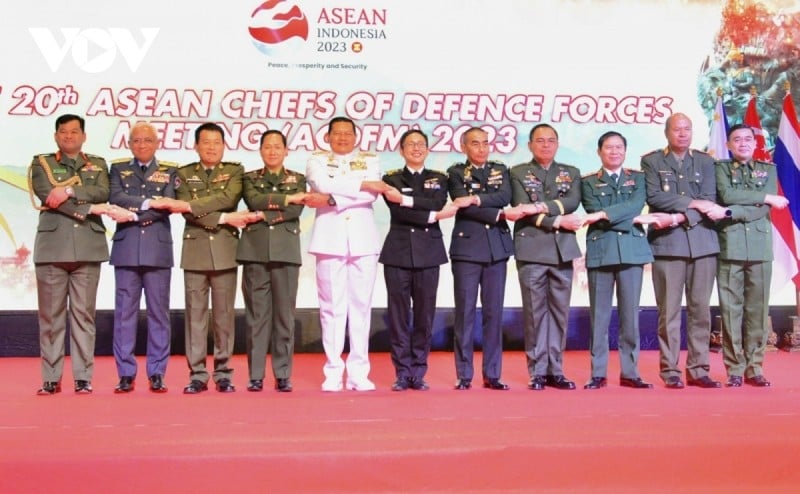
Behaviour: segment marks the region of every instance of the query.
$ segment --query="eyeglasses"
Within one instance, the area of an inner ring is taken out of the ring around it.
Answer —
[[[131,146],[136,145],[142,145],[140,144],[150,145],[154,144],[157,140],[153,138],[134,138],[136,139],[131,139],[129,142]]]
[[[403,147],[424,149],[428,147],[427,142],[426,144],[423,140],[418,142],[408,142],[404,143]]]

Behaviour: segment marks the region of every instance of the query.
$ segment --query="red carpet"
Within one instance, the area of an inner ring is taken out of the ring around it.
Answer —
[[[372,354],[372,377],[380,389],[372,393],[321,393],[323,354],[301,354],[295,359],[294,393],[246,393],[246,358],[236,356],[235,394],[223,395],[212,390],[195,397],[181,394],[188,372],[183,357],[173,357],[166,381],[171,390],[165,395],[150,394],[143,375],[131,395],[113,395],[116,375],[112,357],[97,358],[92,396],[76,396],[71,389],[71,374],[65,374],[66,391],[51,397],[34,396],[39,383],[39,359],[0,359],[4,381],[0,390],[0,489],[4,492],[223,492],[599,492],[603,493],[684,492],[798,492],[800,485],[800,354],[769,353],[765,371],[773,388],[666,390],[658,378],[658,352],[643,352],[640,365],[644,379],[656,384],[654,391],[619,388],[614,377],[619,370],[612,359],[610,387],[595,391],[528,391],[523,353],[505,353],[503,378],[513,388],[505,393],[477,388],[464,392],[452,391],[454,375],[451,352],[432,355],[429,392],[390,392],[393,373],[388,354]],[[581,386],[589,376],[589,357],[587,352],[567,352],[565,372]],[[725,380],[720,355],[712,355],[712,377]]]

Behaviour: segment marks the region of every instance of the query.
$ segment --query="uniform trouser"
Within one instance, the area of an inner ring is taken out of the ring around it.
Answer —
[[[74,380],[91,380],[93,375],[95,340],[96,336],[95,318],[96,296],[100,273],[100,263],[90,262],[36,264],[35,270],[37,283],[42,381],[56,382],[61,380],[65,353],[65,339],[68,313],[70,330],[70,351]]]
[[[116,288],[115,301],[113,349],[118,375],[123,376],[135,377],[137,373],[137,362],[134,354],[138,322],[141,294],[144,290],[147,312],[147,331],[146,370],[148,376],[165,375],[170,352],[171,330],[169,312],[171,268],[155,267],[131,267],[117,266],[115,270],[115,284]]]
[[[398,379],[422,379],[427,372],[432,333],[432,328],[436,305],[436,298],[440,270],[439,266],[413,269],[384,265],[384,275],[387,292],[388,312],[391,346],[391,358]]]
[[[611,312],[612,296],[616,286],[617,305],[619,325],[618,350],[620,362],[620,377],[630,379],[639,378],[638,363],[640,344],[639,319],[639,304],[642,285],[643,267],[639,265],[624,264],[588,269],[588,281],[590,301],[590,315],[591,329],[590,338],[592,377],[606,377],[609,357],[609,328]]]
[[[271,350],[273,377],[278,378],[290,378],[292,370],[297,290],[298,290],[299,265],[280,262],[248,263],[243,266],[242,288],[246,310],[245,318],[249,379],[254,380],[264,380],[267,354]]]
[[[550,265],[517,261],[518,275],[521,291],[524,321],[524,344],[529,376],[563,376],[563,353],[565,349],[573,273],[572,261],[558,265]]]
[[[452,261],[451,266],[454,279],[454,300],[455,306],[454,329],[454,353],[457,378],[461,380],[472,380],[474,376],[473,357],[473,341],[478,293],[480,288],[482,319],[482,373],[484,379],[500,379],[502,372],[502,321],[507,263],[507,259],[498,262],[480,263],[461,261]]]
[[[723,360],[729,375],[752,377],[762,374],[762,368],[768,336],[769,290],[771,279],[772,265],[771,261],[761,261],[753,262],[720,260],[718,271],[718,290],[723,333]]]
[[[187,361],[190,371],[190,379],[206,382],[210,379],[206,366],[209,324],[209,290],[211,293],[211,326],[214,344],[214,369],[213,378],[216,383],[222,378],[230,379],[233,372],[229,365],[234,346],[235,332],[235,315],[234,308],[237,284],[237,269],[213,271],[196,271],[184,270],[186,314],[185,319],[185,341]]]
[[[371,304],[377,268],[378,255],[352,256],[336,256],[316,254],[316,275],[323,345],[327,360],[323,368],[326,380],[341,380],[346,367],[349,380],[358,382],[367,379],[370,369],[370,365],[368,352],[371,316]],[[344,342],[346,331],[349,335],[349,353],[345,364],[341,356],[344,349]]]
[[[686,333],[687,337],[687,351],[686,373],[688,379],[697,379],[709,374],[709,342],[711,321],[710,317],[709,302],[716,272],[717,259],[715,255],[695,258],[656,257],[652,271],[653,283],[658,309],[658,331],[660,355],[660,377],[665,380],[670,377],[680,377],[679,363],[681,336],[681,311],[682,299],[685,290],[687,313]]]

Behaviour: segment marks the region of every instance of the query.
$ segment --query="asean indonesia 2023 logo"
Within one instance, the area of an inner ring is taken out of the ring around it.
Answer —
[[[282,0],[268,0],[256,8],[251,15],[249,31],[256,48],[266,55],[274,55],[280,46],[281,51],[287,49],[291,51],[303,45],[308,38],[309,30],[308,21],[304,13],[296,4]]]

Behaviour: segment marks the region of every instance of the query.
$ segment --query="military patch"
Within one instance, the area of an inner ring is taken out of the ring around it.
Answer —
[[[169,174],[160,171],[156,171],[147,178],[147,182],[160,183],[169,183]]]
[[[120,171],[120,177],[123,179],[125,179],[131,176],[134,172],[131,170],[122,170],[124,171]]]

